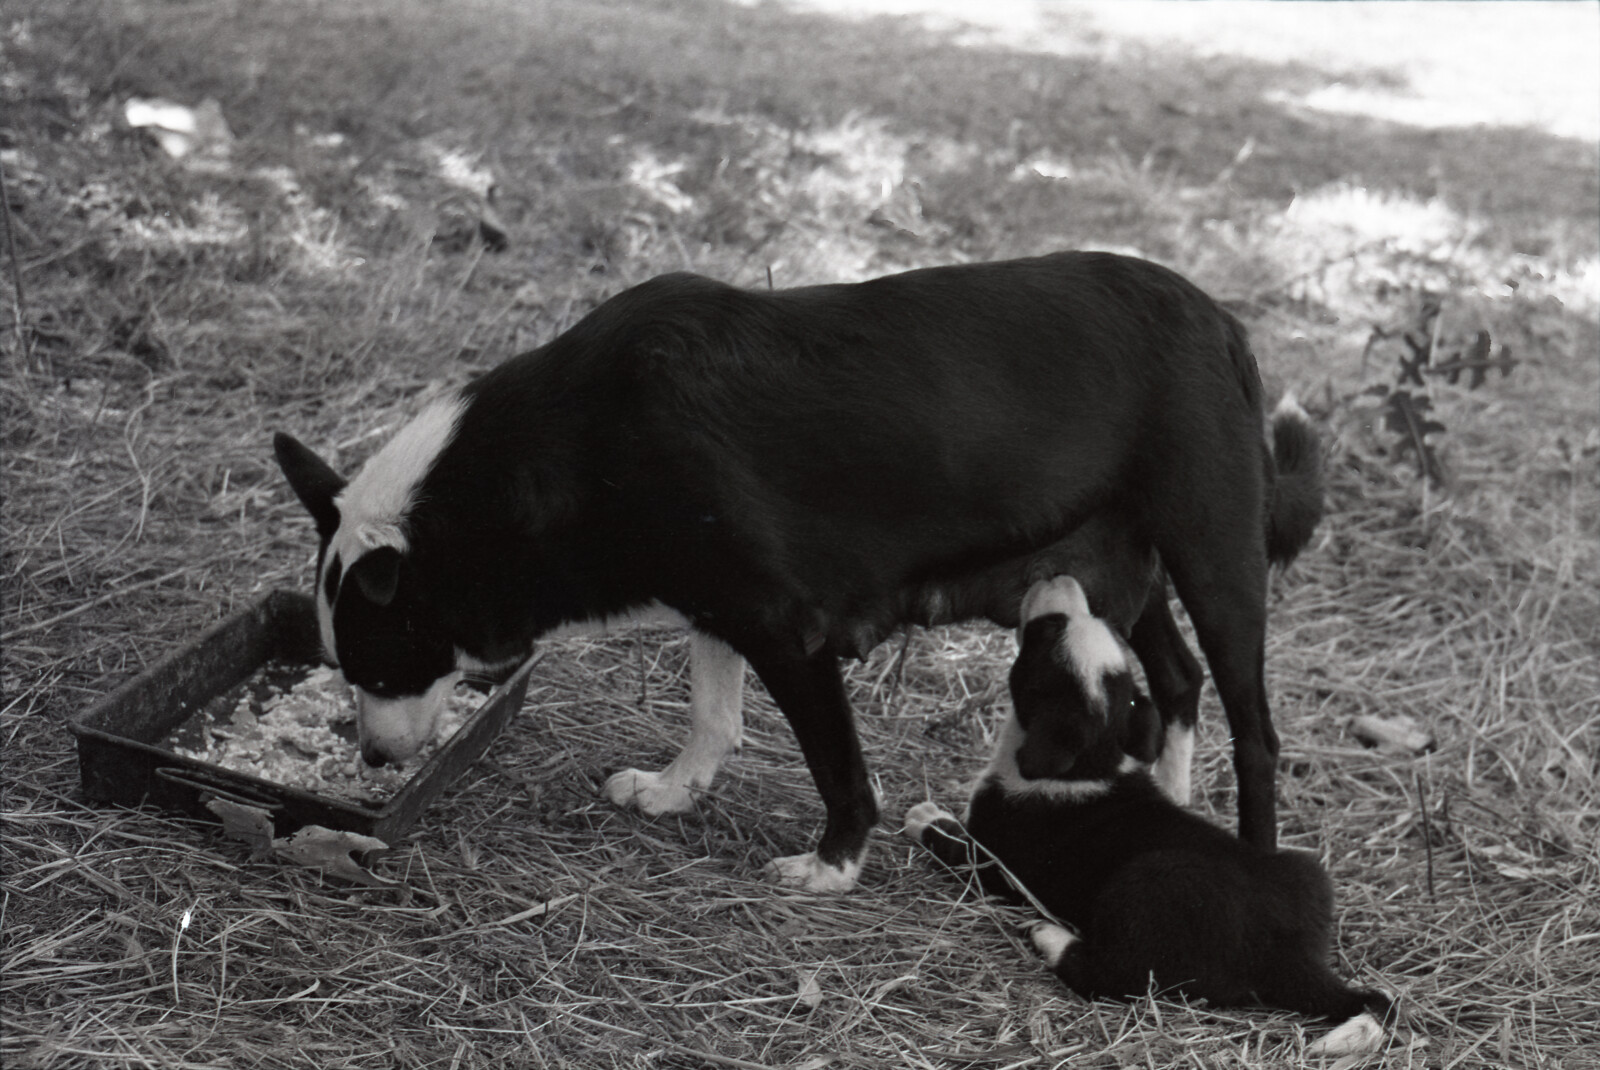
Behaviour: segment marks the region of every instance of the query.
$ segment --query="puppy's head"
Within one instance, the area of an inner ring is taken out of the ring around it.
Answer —
[[[407,426],[348,483],[312,451],[285,433],[274,437],[275,457],[294,491],[312,516],[319,536],[316,591],[318,621],[325,657],[339,668],[356,692],[362,757],[374,766],[411,757],[430,739],[450,689],[459,677],[457,650],[416,571],[405,522],[419,483],[454,432],[460,409],[436,404]]]
[[[1135,687],[1123,649],[1110,628],[1091,614],[1081,585],[1065,576],[1035,584],[1023,601],[1020,653],[1010,672],[1011,696],[1022,739],[1015,756],[1018,772],[1028,780],[1107,780],[1123,770],[1125,756],[1147,765],[1159,755],[1163,725],[1149,700]]]

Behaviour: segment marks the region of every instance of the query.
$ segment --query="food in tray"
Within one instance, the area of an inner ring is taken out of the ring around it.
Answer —
[[[440,745],[449,739],[484,699],[482,693],[458,684],[442,713],[432,741],[407,763],[374,768],[361,761],[355,730],[356,711],[351,690],[336,670],[318,666],[296,682],[304,667],[269,666],[213,702],[179,729],[170,745],[175,753],[274,782],[320,794],[369,801],[385,799],[404,786]]]

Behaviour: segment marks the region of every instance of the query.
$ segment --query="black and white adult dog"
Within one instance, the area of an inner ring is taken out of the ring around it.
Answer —
[[[895,617],[903,624],[929,627],[983,618],[1007,628],[1017,627],[1017,610],[1032,582],[1064,573],[1082,578],[1092,607],[1135,646],[1165,726],[1165,744],[1153,774],[1176,802],[1189,802],[1190,770],[1203,675],[1170,614],[1165,578],[1149,545],[1128,527],[1126,519],[1108,511],[1095,516],[1043,550],[961,576],[913,584],[904,591]],[[660,773],[626,769],[607,780],[606,793],[619,806],[634,805],[649,815],[689,810],[695,791],[709,787],[723,760],[737,748],[741,734],[742,658],[717,641],[696,632],[691,655],[691,729],[688,741],[674,761]],[[1267,553],[1272,564],[1287,565],[1310,537],[1321,514],[1320,447],[1306,415],[1291,395],[1285,395],[1272,419],[1274,475]],[[879,632],[864,628],[854,652],[862,657],[879,640]]]
[[[1150,991],[1175,992],[1224,1005],[1262,1004],[1343,1022],[1311,1050],[1325,1054],[1369,1049],[1379,1043],[1393,1011],[1387,995],[1346,986],[1327,965],[1333,894],[1328,877],[1311,855],[1297,851],[1271,852],[1240,840],[1173,802],[1147,772],[1161,745],[1162,724],[1147,700],[1136,692],[1122,648],[1106,624],[1093,616],[1081,586],[1071,577],[1057,577],[1032,588],[1022,608],[1021,650],[1009,676],[1014,709],[1000,732],[992,759],[973,790],[964,824],[930,801],[911,808],[905,830],[955,870],[973,867],[986,890],[1019,900],[1019,884],[1047,911],[1079,930],[1077,937],[1055,923],[1039,923],[1032,936],[1057,976],[1084,999],[1140,997]]]
[[[1263,433],[1260,377],[1240,323],[1180,275],[1145,261],[1107,254],[1066,253],[1032,259],[914,271],[857,284],[749,292],[693,275],[665,275],[615,296],[544,347],[511,359],[418,414],[349,483],[297,441],[278,435],[277,458],[322,537],[317,586],[324,647],[358,691],[362,753],[375,764],[413,754],[428,736],[455,672],[515,660],[552,629],[664,607],[692,624],[703,670],[690,748],[663,774],[620,773],[611,796],[674,810],[737,739],[742,655],[790,722],[826,807],[827,824],[814,852],[775,861],[777,876],[813,889],[850,887],[878,813],[835,659],[869,649],[903,622],[933,617],[995,569],[1021,583],[1027,560],[1049,547],[1114,547],[1102,588],[1123,603],[1106,612],[1126,625],[1163,711],[1178,711],[1198,693],[1199,671],[1170,618],[1156,559],[1190,614],[1231,725],[1244,836],[1268,848],[1274,841],[1275,738],[1262,682],[1267,560],[1293,554],[1320,515],[1319,460],[1304,422],[1280,417],[1278,465]],[[1285,433],[1298,462],[1282,463]]]

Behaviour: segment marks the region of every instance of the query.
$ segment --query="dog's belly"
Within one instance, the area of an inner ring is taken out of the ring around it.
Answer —
[[[982,568],[909,584],[895,593],[878,612],[839,622],[830,630],[829,639],[836,652],[861,658],[904,625],[930,627],[984,619],[1006,628],[1017,627],[1022,599],[1033,582],[1069,574],[1082,584],[1094,614],[1107,621],[1125,637],[1142,610],[1153,585],[1161,581],[1159,561],[1152,547],[1115,513],[1103,512],[1091,518],[1065,537],[1033,553],[1011,557]]]
[[[553,639],[610,634],[617,631],[643,627],[659,627],[688,628],[692,623],[681,613],[656,601],[652,601],[633,610],[603,617],[566,622],[541,635],[540,639]]]

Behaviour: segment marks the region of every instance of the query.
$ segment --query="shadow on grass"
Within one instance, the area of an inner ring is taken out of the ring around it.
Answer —
[[[1593,236],[1600,210],[1596,146],[1520,128],[1423,129],[1275,104],[1338,80],[1366,79],[1395,89],[1404,72],[1328,71],[1298,63],[1196,57],[1177,50],[1122,46],[1109,56],[1085,30],[1085,54],[1059,57],[970,44],[902,17],[851,20],[708,0],[527,5],[504,0],[405,9],[360,2],[335,6],[253,5],[202,17],[188,4],[110,5],[83,0],[36,11],[40,41],[52,30],[75,43],[68,54],[97,98],[157,93],[187,100],[216,95],[240,132],[253,139],[292,141],[298,128],[338,131],[359,140],[368,167],[396,142],[437,134],[463,139],[500,162],[509,192],[538,203],[541,189],[562,182],[603,182],[615,176],[613,134],[690,161],[681,184],[706,187],[740,162],[741,139],[702,120],[705,110],[758,117],[783,129],[803,131],[861,115],[885,119],[891,132],[913,143],[951,142],[973,151],[979,163],[924,160],[918,169],[928,208],[962,236],[998,227],[1056,238],[1118,225],[1118,207],[1078,196],[1071,181],[1048,183],[1017,198],[1002,192],[996,167],[1042,154],[1082,165],[1111,155],[1181,187],[1205,186],[1225,174],[1238,196],[1276,204],[1336,180],[1419,198],[1440,197],[1456,211],[1487,217],[1511,250],[1560,257]],[[51,128],[48,92],[24,108],[40,130]],[[1007,235],[993,235],[977,251],[1016,248]]]

